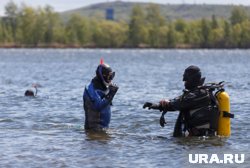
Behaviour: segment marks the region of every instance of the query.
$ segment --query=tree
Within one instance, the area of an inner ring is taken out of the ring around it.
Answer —
[[[147,23],[151,24],[155,26],[158,26],[159,27],[164,25],[165,24],[165,20],[161,14],[160,12],[160,8],[159,5],[151,4],[146,8],[147,14],[146,19]]]
[[[211,47],[216,48],[221,48],[223,45],[223,33],[224,33],[222,28],[215,28],[217,29],[212,29],[211,32]]]
[[[232,40],[233,38],[232,43],[232,47],[240,47],[241,36],[242,28],[241,30],[241,25],[239,24],[237,24],[233,26],[232,31]]]
[[[232,29],[230,23],[228,21],[224,20],[224,32],[223,30],[224,34],[223,41],[224,47],[228,48],[232,46],[232,40],[233,42],[232,35]]]
[[[6,22],[7,26],[9,26],[11,30],[10,30],[12,35],[10,36],[12,36],[14,43],[16,40],[17,23],[18,9],[18,8],[16,4],[12,1],[9,1],[5,7],[5,11],[6,17],[5,24]]]
[[[231,13],[231,15],[230,20],[232,25],[235,25],[244,21],[248,19],[247,13],[246,12],[244,8],[243,7],[239,7],[238,5],[238,7],[234,7]]]
[[[158,5],[152,5],[154,4],[147,6],[147,14],[146,19],[148,30],[148,37],[149,43],[151,47],[159,47],[160,45],[160,36],[159,31],[160,33],[160,27],[164,26],[165,22],[164,23],[164,18],[162,17],[160,13],[160,9]]]
[[[46,44],[49,44],[55,42],[61,42],[65,41],[64,35],[60,33],[62,32],[63,34],[64,30],[64,25],[63,27],[62,22],[59,16],[54,10],[51,6],[46,6],[44,10],[45,10],[45,15],[47,19],[45,20],[47,21],[46,24],[45,39],[44,39]]]
[[[216,29],[220,26],[219,25],[216,17],[213,13],[212,18],[212,27],[211,25],[212,29]]]
[[[173,48],[176,46],[176,33],[174,28],[172,24],[169,25],[169,30],[167,34],[167,43],[168,47]]]
[[[68,40],[69,40],[68,43],[72,44],[78,44],[82,45],[86,44],[90,37],[88,23],[84,18],[79,15],[73,14],[67,24],[66,29]]]
[[[2,26],[2,19],[0,19],[0,44],[3,43],[4,40],[3,35],[3,30],[4,30]]]
[[[247,20],[241,23],[241,30],[242,28],[240,37],[240,44],[239,42],[240,47],[245,48],[249,48],[250,46],[250,21]]]
[[[174,23],[174,25],[176,33],[176,43],[178,43],[182,45],[186,42],[187,39],[186,38],[185,34],[187,27],[187,22],[182,19],[177,19]]]
[[[12,43],[13,41],[12,32],[11,34],[12,30],[11,32],[11,27],[9,25],[3,24],[2,30],[3,29],[2,33],[3,43]]]
[[[177,19],[175,22],[175,30],[179,32],[185,32],[186,26],[187,26],[186,21],[185,21],[182,19]]]
[[[58,22],[54,22],[55,25],[53,27],[51,33],[51,34],[50,36],[48,32],[46,37],[46,34],[45,36],[45,42],[48,44],[54,43],[57,44],[66,44],[67,42],[66,32],[65,27],[61,20],[56,21]],[[47,37],[47,41],[46,39]]]
[[[201,47],[208,47],[210,46],[210,42],[211,28],[208,20],[203,18],[201,21]]]
[[[184,43],[189,44],[191,46],[197,47],[199,46],[201,42],[200,29],[201,29],[200,27],[200,23],[197,21],[190,21],[188,25],[185,30],[184,35]]]
[[[99,47],[119,47],[123,45],[124,45],[125,41],[127,40],[126,37],[128,29],[126,25],[125,27],[123,24],[111,21],[103,21],[99,22],[98,26],[93,35],[93,37],[95,44]]]
[[[46,42],[45,41],[45,34],[47,26],[47,19],[44,9],[40,8],[36,10],[35,17],[36,19],[34,24],[32,36],[33,36],[33,45],[37,46],[38,44]]]
[[[159,43],[160,45],[158,46],[163,47],[167,47],[168,45],[168,41],[167,37],[169,29],[167,25],[163,26],[161,26],[159,30]]]
[[[132,10],[131,18],[129,24],[129,40],[130,44],[134,47],[138,47],[141,43],[145,43],[147,39],[147,31],[145,27],[145,16],[143,11],[140,6],[135,6]]]
[[[147,47],[177,47],[181,46],[188,47],[202,47],[206,48],[211,47],[228,47],[250,48],[250,21],[245,8],[239,6],[232,9],[230,20],[218,19],[213,15],[210,20],[206,19],[189,21],[178,19],[172,22],[168,21],[161,15],[159,6],[155,5],[150,5],[146,7],[145,14],[140,6],[133,7],[129,22],[105,21],[102,16],[97,19],[89,18],[85,18],[79,15],[72,15],[67,22],[60,17],[58,13],[55,12],[51,6],[47,6],[38,8],[34,8],[24,5],[19,7],[11,0],[5,7],[5,12],[6,16],[0,18],[0,45],[14,45],[19,44],[25,47],[47,45],[51,46],[61,44],[81,46],[112,47],[124,47],[122,46],[138,47],[142,46]]]
[[[22,9],[19,17],[20,19],[20,37],[20,42],[23,44],[29,45],[33,45],[35,43],[34,34],[37,17],[37,15],[35,11],[32,7],[28,7],[24,5]]]

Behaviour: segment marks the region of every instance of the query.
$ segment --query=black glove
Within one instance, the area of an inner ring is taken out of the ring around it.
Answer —
[[[144,103],[143,107],[144,109],[147,108],[150,110],[150,109],[154,109],[162,111],[162,109],[158,104],[154,104],[150,102],[145,102],[147,103]]]
[[[143,107],[144,109],[148,107],[149,110],[153,104],[154,103],[149,102],[145,102],[147,103],[144,103]]]
[[[164,127],[166,123],[164,116],[163,114],[160,118],[160,121],[159,122],[161,127]]]
[[[162,111],[162,114],[160,118],[160,121],[159,122],[161,127],[164,127],[166,123],[164,116],[167,112],[168,111],[164,111],[163,113]]]
[[[116,94],[117,90],[118,92],[119,87],[115,84],[110,84],[109,87],[110,92],[113,92],[111,93]]]
[[[109,87],[109,92],[106,97],[107,97],[107,100],[108,98],[111,102],[113,98],[117,92],[119,88],[116,84],[110,84]]]

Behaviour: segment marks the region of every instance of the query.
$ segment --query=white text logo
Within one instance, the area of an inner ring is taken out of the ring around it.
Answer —
[[[210,154],[212,155],[204,154],[189,154],[189,163],[200,163],[198,164],[206,163],[210,164],[214,163],[221,164],[231,164],[235,163],[239,164],[244,163],[245,155],[243,154],[223,154],[222,158],[220,160],[217,154]]]

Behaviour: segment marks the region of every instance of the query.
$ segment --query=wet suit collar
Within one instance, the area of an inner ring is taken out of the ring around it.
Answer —
[[[103,83],[101,80],[101,78],[100,80],[97,76],[93,78],[92,81],[93,84],[95,89],[102,90],[103,91],[107,90],[107,88]]]

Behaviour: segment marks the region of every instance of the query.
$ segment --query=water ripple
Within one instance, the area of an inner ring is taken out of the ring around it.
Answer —
[[[0,49],[0,69],[5,71],[0,76],[0,104],[1,108],[0,119],[0,136],[1,140],[0,147],[4,152],[0,152],[0,167],[112,167],[194,167],[188,163],[188,153],[195,153],[245,153],[248,160],[250,154],[248,150],[250,134],[249,126],[250,96],[249,68],[250,58],[250,50],[121,50],[100,49],[96,50],[86,49]],[[169,113],[165,116],[167,123],[163,129],[159,125],[160,112],[156,111],[149,111],[142,109],[142,104],[146,101],[158,102],[161,98],[172,98],[181,94],[183,86],[182,77],[184,69],[191,64],[201,66],[203,74],[208,82],[221,81],[226,81],[226,87],[231,99],[231,112],[235,114],[235,119],[232,120],[232,134],[231,138],[213,137],[172,138],[177,113]],[[95,74],[96,67],[101,57],[116,71],[115,83],[119,85],[120,89],[113,102],[112,118],[109,129],[101,133],[92,133],[84,131],[84,112],[82,106],[82,93],[85,86]],[[25,90],[30,88],[32,83],[40,84],[37,98],[28,98],[23,96]],[[248,163],[236,167],[247,167]],[[208,168],[215,165],[203,165]]]

